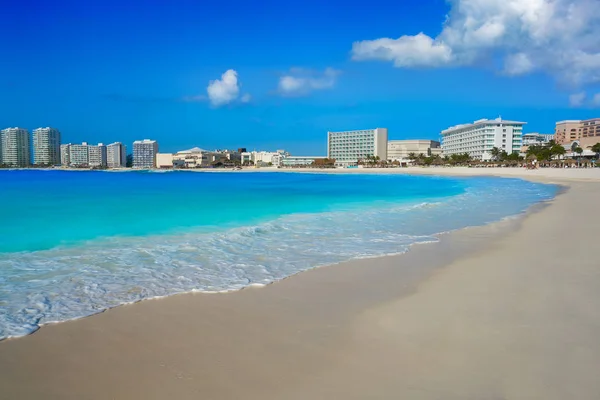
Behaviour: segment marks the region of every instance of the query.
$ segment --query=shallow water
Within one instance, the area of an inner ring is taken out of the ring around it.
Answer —
[[[483,224],[521,213],[535,203],[550,199],[557,193],[557,187],[512,179],[490,178],[456,178],[398,175],[348,175],[273,173],[206,173],[178,172],[162,173],[132,172],[0,171],[0,290],[0,338],[23,335],[36,330],[41,324],[86,316],[117,305],[142,299],[190,291],[217,291],[236,290],[252,284],[267,284],[313,267],[353,259],[405,252],[412,244],[436,240],[435,234],[464,227]]]

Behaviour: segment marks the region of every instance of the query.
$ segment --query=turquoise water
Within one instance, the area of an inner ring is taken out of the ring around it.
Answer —
[[[523,212],[534,203],[552,198],[556,193],[557,187],[512,179],[423,177],[399,175],[256,173],[130,172],[0,171],[0,297],[0,338],[23,335],[36,330],[40,324],[81,317],[121,304],[147,298],[189,291],[215,291],[236,290],[252,284],[266,284],[309,268],[356,258],[404,252],[413,244],[437,240],[435,235],[441,232],[494,221]]]

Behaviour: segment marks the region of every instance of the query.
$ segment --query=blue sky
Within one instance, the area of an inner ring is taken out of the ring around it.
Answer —
[[[392,1],[372,0],[366,3],[307,1],[293,3],[281,1],[242,2],[176,1],[125,2],[109,0],[101,2],[4,0],[3,5],[3,32],[0,42],[0,127],[19,126],[30,129],[48,125],[62,130],[64,142],[125,142],[129,147],[134,139],[157,138],[162,151],[175,151],[191,147],[216,148],[286,149],[295,154],[325,154],[327,131],[387,126],[390,139],[417,138],[438,138],[440,129],[481,118],[501,117],[527,121],[527,131],[553,132],[555,120],[598,117],[600,113],[600,16],[597,0],[419,0]],[[558,18],[567,19],[574,12],[569,30],[561,31]]]

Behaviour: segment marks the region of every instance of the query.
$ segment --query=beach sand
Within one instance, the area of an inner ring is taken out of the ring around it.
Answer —
[[[510,171],[530,179],[564,184],[569,188],[545,207],[538,207],[525,217],[442,235],[439,243],[417,245],[404,255],[361,260],[314,269],[265,287],[224,294],[185,294],[119,307],[88,318],[43,327],[31,336],[0,342],[0,399],[13,399],[461,399],[600,399],[600,266],[597,215],[600,196],[600,170],[548,170],[530,171],[499,169],[484,173],[502,175]],[[412,173],[479,174],[479,169],[420,169]]]

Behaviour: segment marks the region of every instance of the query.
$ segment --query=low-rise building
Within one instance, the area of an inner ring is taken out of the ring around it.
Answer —
[[[316,160],[324,160],[327,158],[323,156],[288,156],[282,160],[281,166],[288,167],[303,167],[310,166],[314,164]]]
[[[548,144],[552,139],[553,141],[555,136],[556,135],[552,134],[530,133],[522,134],[522,145],[524,146],[543,145]]]
[[[241,165],[247,165],[249,164],[257,166],[281,166],[284,159],[288,157],[290,153],[288,153],[283,150],[277,150],[276,152],[258,151],[247,152],[241,153],[240,159]]]
[[[429,157],[430,156],[441,155],[442,151],[440,142],[432,140],[391,140],[388,142],[387,159],[391,161],[398,160],[405,160],[410,158],[410,154],[415,156],[422,155]]]
[[[163,169],[169,169],[174,167],[174,155],[171,153],[157,153],[156,156],[156,168]]]

